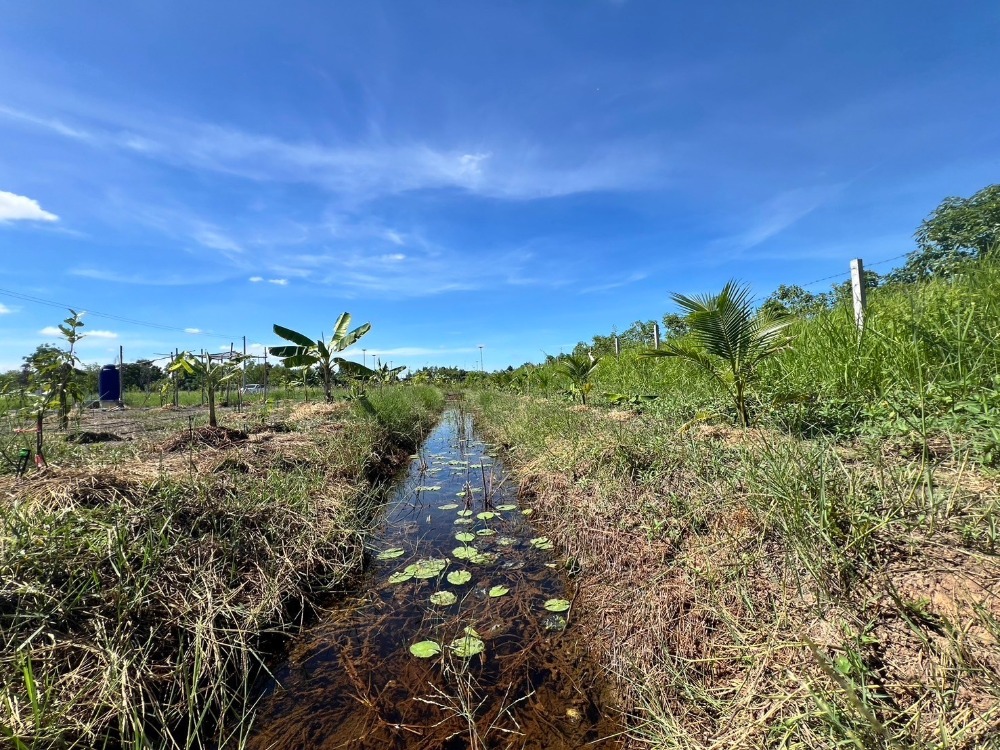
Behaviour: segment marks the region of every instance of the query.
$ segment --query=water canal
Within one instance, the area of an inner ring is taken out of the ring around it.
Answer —
[[[519,503],[517,487],[502,464],[475,434],[470,416],[451,408],[426,442],[387,505],[373,544],[373,563],[355,592],[295,641],[259,706],[252,750],[301,748],[524,749],[617,748],[617,725],[601,708],[598,672],[586,659],[574,630],[572,579],[549,541],[531,527],[531,508]]]

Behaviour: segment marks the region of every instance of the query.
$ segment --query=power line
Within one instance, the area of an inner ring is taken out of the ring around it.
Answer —
[[[850,276],[850,272],[843,272],[798,285],[804,288],[826,281]],[[866,263],[865,266],[869,268],[882,265],[907,256],[910,253],[909,252],[871,263]]]
[[[144,321],[108,313],[99,312],[89,309],[85,309],[88,315],[155,329],[184,333],[190,335],[202,335],[217,338],[225,338],[236,339],[240,336],[208,331],[189,329]],[[11,290],[0,288],[0,295],[34,303],[62,309],[84,309],[80,306],[55,302]]]

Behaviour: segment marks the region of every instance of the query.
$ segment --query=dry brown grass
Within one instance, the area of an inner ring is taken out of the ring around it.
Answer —
[[[927,490],[924,470],[901,459],[879,466],[861,458],[850,465],[813,449],[807,462],[800,443],[765,433],[702,425],[682,435],[640,417],[607,428],[608,419],[571,407],[572,420],[558,414],[559,406],[507,399],[500,410],[480,409],[491,438],[509,447],[527,500],[537,508],[538,523],[580,566],[576,625],[617,684],[621,709],[631,717],[633,745],[681,748],[971,748],[1000,747],[1000,560],[956,533],[990,502],[992,482],[968,472],[967,481],[952,470],[948,493]],[[824,527],[809,497],[820,491],[844,517]],[[797,512],[807,525],[799,532],[787,517]],[[846,533],[840,549],[823,535]],[[761,474],[787,472],[761,485]]]

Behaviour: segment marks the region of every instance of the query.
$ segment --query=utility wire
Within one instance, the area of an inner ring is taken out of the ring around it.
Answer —
[[[189,335],[202,335],[217,338],[229,338],[235,340],[240,338],[240,336],[208,331],[199,330],[195,331],[179,327],[149,322],[102,312],[86,309],[87,314],[93,316],[145,327],[169,331],[185,333]],[[84,309],[80,306],[60,303],[24,294],[8,289],[0,288],[0,295],[34,303],[62,309]]]
[[[850,276],[850,272],[843,272],[798,285],[804,288],[826,281]],[[864,267],[869,268],[882,265],[907,256],[910,252],[906,252],[896,256],[871,263],[866,263]]]

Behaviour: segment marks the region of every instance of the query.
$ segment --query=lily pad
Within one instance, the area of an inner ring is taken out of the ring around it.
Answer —
[[[409,649],[412,654],[419,658],[429,658],[441,653],[441,645],[433,641],[421,641],[410,645]]]
[[[404,570],[409,571],[411,567],[413,577],[420,579],[428,579],[438,576],[448,566],[448,561],[443,559],[425,559],[419,561],[411,566]]]
[[[381,552],[377,555],[377,559],[382,560],[396,559],[404,554],[404,550],[401,548],[391,548]]]
[[[462,497],[462,498],[466,497],[467,493],[464,491],[460,491],[456,493],[457,498],[458,497]]]
[[[517,506],[514,504],[504,504],[496,506],[496,510],[501,511],[513,511],[517,509]]]
[[[476,532],[477,536],[491,536],[497,534],[494,530],[486,528],[488,529],[481,529]]]
[[[466,517],[460,517],[455,520],[453,524],[459,525],[463,525],[470,524],[474,523],[474,519]]]
[[[405,570],[393,573],[387,581],[391,584],[397,584],[405,582],[413,578],[413,573]]]
[[[495,518],[497,514],[491,511],[484,511],[477,514],[477,518],[484,521],[489,520]]]
[[[496,562],[496,556],[489,553],[478,553],[467,559],[474,564],[481,565],[489,565]]]
[[[449,591],[440,591],[431,595],[430,598],[431,603],[441,606],[448,606],[455,603],[457,600],[457,596],[453,593]]]
[[[460,532],[455,535],[455,539],[461,542],[466,543],[470,542],[475,540],[476,536],[475,534],[468,532]]]
[[[504,546],[512,546],[518,544],[519,539],[503,536],[505,537],[500,537],[497,541],[498,544]]]
[[[545,536],[530,539],[531,545],[540,550],[552,550],[554,546],[551,540]]]
[[[478,637],[471,635],[467,635],[451,642],[450,647],[457,657],[469,658],[483,652],[485,648],[484,642]]]
[[[460,507],[458,503],[446,503],[437,507],[441,510],[452,510],[456,509]]]
[[[467,583],[472,579],[472,575],[469,571],[463,570],[457,570],[449,573],[446,578],[448,582],[454,585],[463,585]]]
[[[419,486],[415,488],[415,492],[433,492],[442,490],[441,486],[433,485],[435,486]]]
[[[565,599],[550,599],[545,602],[544,607],[547,611],[554,612],[562,612],[567,611],[570,607],[570,602]]]
[[[533,514],[534,510],[530,508],[526,508],[521,511],[524,516],[529,516]]]
[[[509,593],[510,589],[507,587],[499,585],[495,585],[489,589],[488,594],[491,597],[496,598],[504,596]]]
[[[457,515],[461,517],[468,517],[472,515],[472,510],[465,509],[457,511]]]
[[[463,547],[458,547],[452,550],[452,554],[455,558],[463,560],[471,560],[480,554],[475,547],[467,546],[461,546]]]

